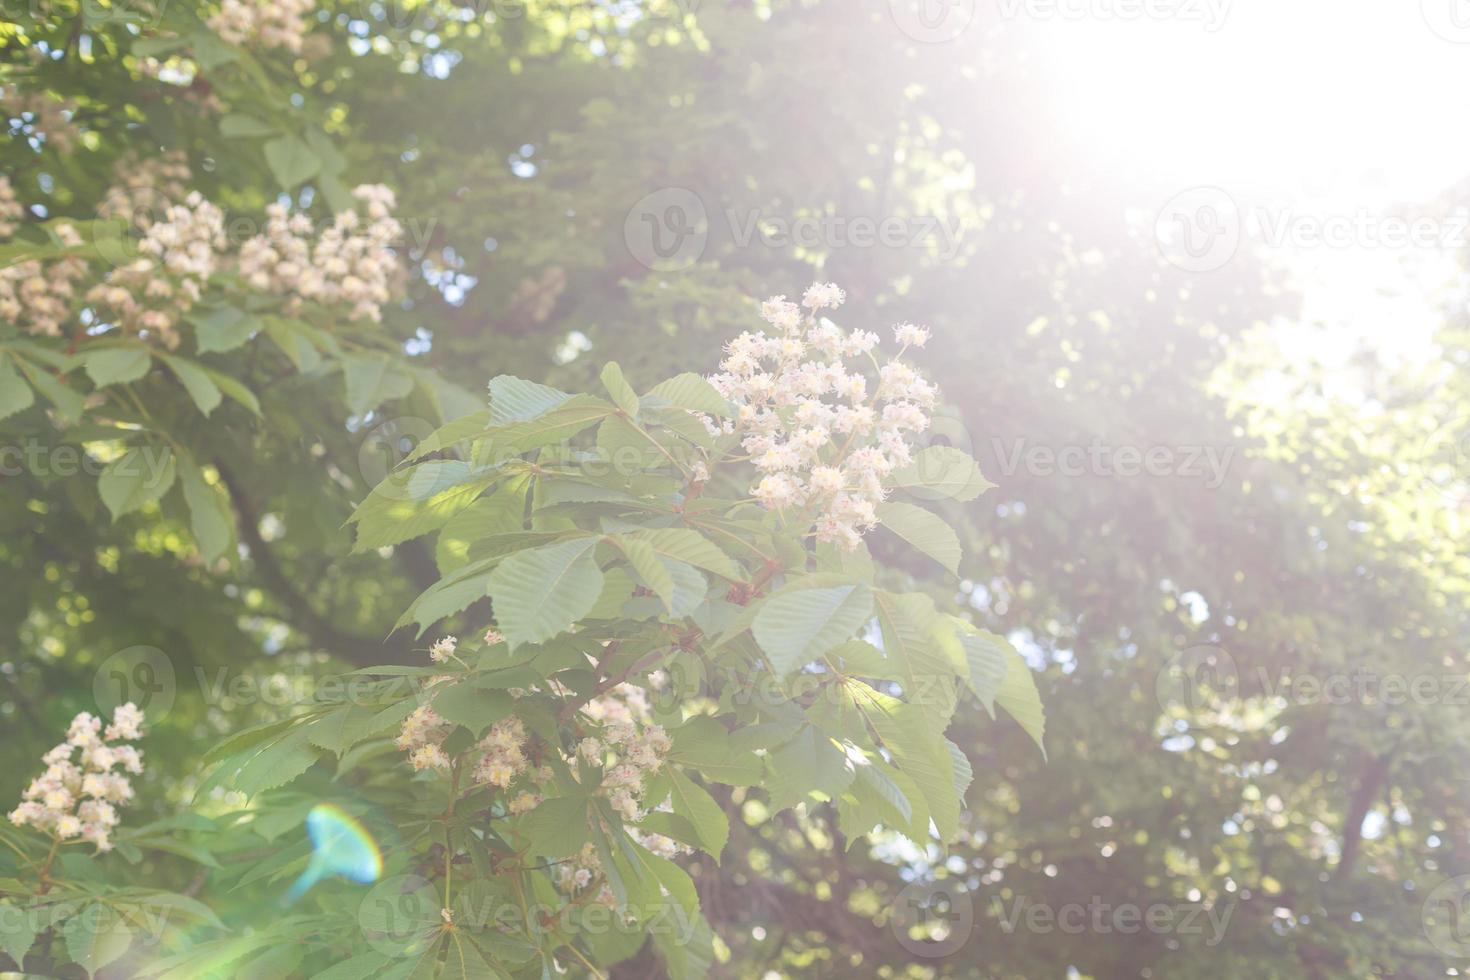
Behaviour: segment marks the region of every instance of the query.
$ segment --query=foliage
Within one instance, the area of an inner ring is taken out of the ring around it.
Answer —
[[[1000,485],[971,505],[898,497],[945,517],[961,545],[959,602],[977,631],[955,625],[965,667],[1019,720],[1035,709],[1015,682],[1035,675],[1047,710],[1045,761],[1022,726],[991,724],[961,696],[945,732],[974,770],[948,850],[886,835],[850,840],[851,803],[771,812],[826,782],[777,781],[825,751],[813,735],[792,736],[762,787],[698,755],[668,763],[671,801],[686,798],[700,850],[683,856],[721,975],[1262,976],[1443,975],[1447,957],[1424,939],[1421,897],[1469,867],[1463,707],[1272,699],[1279,673],[1463,676],[1467,634],[1458,473],[1418,451],[1464,416],[1462,315],[1450,320],[1442,369],[1415,377],[1363,358],[1353,369],[1361,401],[1335,402],[1311,368],[1244,343],[1251,324],[1296,314],[1284,285],[1245,256],[1207,276],[1167,268],[1136,221],[1179,189],[1079,150],[1026,38],[985,26],[948,45],[920,44],[896,28],[888,0],[606,4],[320,4],[297,50],[222,42],[203,7],[54,2],[5,8],[1,80],[37,111],[14,120],[0,157],[24,211],[4,260],[83,258],[93,279],[132,259],[144,233],[102,213],[119,166],[181,150],[203,198],[260,232],[279,198],[327,229],[353,185],[394,187],[405,281],[378,323],[329,304],[283,305],[222,272],[177,327],[179,348],[99,332],[40,337],[0,312],[0,425],[5,448],[37,451],[0,477],[2,731],[16,764],[0,778],[12,802],[71,715],[107,706],[95,681],[120,675],[155,690],[130,850],[66,860],[58,890],[94,905],[172,894],[205,902],[221,920],[134,903],[131,947],[109,969],[199,974],[285,976],[352,953],[369,974],[392,908],[439,937],[442,870],[399,893],[324,884],[286,915],[272,905],[306,857],[305,813],[334,797],[402,856],[430,830],[372,819],[385,806],[442,816],[450,793],[439,770],[417,774],[392,742],[399,716],[336,757],[369,706],[412,712],[431,676],[479,671],[486,649],[466,638],[462,660],[397,674],[343,673],[422,659],[411,630],[389,631],[414,598],[469,562],[469,537],[506,531],[387,485],[394,519],[341,527],[414,441],[437,465],[468,462],[422,440],[481,403],[484,379],[512,375],[621,403],[598,377],[614,358],[637,382],[710,369],[711,350],[751,322],[750,295],[819,275],[848,285],[863,328],[911,315],[935,330],[930,370],[950,401],[934,425]],[[1006,930],[1017,901],[1054,908],[1090,900],[1234,909],[1222,942],[1195,935]],[[1227,454],[1218,479],[1031,472],[1014,450],[1099,444],[1206,449]],[[641,199],[673,187],[693,192],[709,217],[708,241],[687,267],[648,268],[623,237]],[[1160,703],[1156,678],[1174,654],[1199,643],[1228,650],[1248,687],[1240,711],[1190,713]],[[914,889],[933,885],[972,896],[971,939],[947,955],[916,954],[896,915]],[[878,591],[957,601],[945,567],[881,528],[868,538]],[[774,221],[902,220],[913,237],[897,248],[741,234]],[[589,549],[603,581],[648,569],[650,621],[687,594],[645,559],[600,542]],[[39,902],[31,964],[77,959]],[[641,933],[614,935],[629,977],[660,970]],[[466,637],[498,615],[485,600],[459,612]],[[748,576],[757,560],[729,540],[710,540]],[[138,485],[118,461],[131,450],[158,475]],[[417,490],[454,477],[453,466],[420,464]],[[18,863],[5,870],[7,893],[30,895]],[[796,696],[825,675],[799,672],[783,688]],[[770,684],[728,698],[749,714]],[[794,638],[765,633],[782,656],[801,657]],[[754,625],[730,647],[761,647]]]

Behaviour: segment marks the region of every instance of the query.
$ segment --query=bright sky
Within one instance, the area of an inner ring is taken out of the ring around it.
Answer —
[[[1178,191],[1209,184],[1226,190],[1247,215],[1257,208],[1307,221],[1361,220],[1374,229],[1388,206],[1400,215],[1440,219],[1441,210],[1428,206],[1436,196],[1470,174],[1470,98],[1470,0],[1387,0],[1353,3],[1301,0],[994,0],[1041,46],[1048,76],[1060,79],[1066,90],[1058,108],[1076,143],[1097,153],[1097,167],[1126,172],[1147,160],[1149,182]],[[1455,279],[1456,229],[1441,222],[1429,247],[1385,247],[1375,233],[1354,233],[1346,247],[1298,246],[1245,238],[1289,266],[1306,299],[1305,321],[1321,320],[1335,327],[1330,336],[1316,335],[1317,352],[1333,340],[1362,335],[1407,357],[1421,351],[1449,296],[1444,286]],[[1141,7],[1173,11],[1171,17],[1122,18],[1117,11]]]

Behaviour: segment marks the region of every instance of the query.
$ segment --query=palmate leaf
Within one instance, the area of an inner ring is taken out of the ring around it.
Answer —
[[[490,577],[487,588],[494,601],[498,625],[513,649],[520,644],[544,642],[568,629],[591,610],[602,590],[603,575],[594,558],[595,538],[586,536],[513,554],[502,561]]]

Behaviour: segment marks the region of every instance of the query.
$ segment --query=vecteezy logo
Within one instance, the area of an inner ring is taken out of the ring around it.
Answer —
[[[1156,676],[1156,693],[1160,707],[1166,713],[1182,713],[1187,718],[1197,712],[1217,709],[1235,697],[1239,688],[1239,674],[1233,658],[1218,646],[1198,645],[1176,653]]]
[[[414,417],[386,419],[367,432],[359,448],[358,465],[367,487],[394,500],[425,499],[450,485],[448,473],[435,468],[395,473],[397,467],[428,437],[435,431],[435,426],[427,420]],[[394,478],[384,482],[391,474]]]
[[[1168,201],[1160,211],[1155,224],[1155,235],[1161,254],[1172,265],[1189,272],[1207,272],[1217,270],[1229,262],[1238,248],[1242,233],[1241,212],[1229,194],[1217,187],[1197,187],[1180,193]]]
[[[895,23],[902,32],[911,38],[922,43],[945,43],[955,40],[969,27],[976,14],[976,0],[889,0],[890,13]]]
[[[968,941],[973,931],[974,919],[973,900],[958,881],[947,880],[924,883],[913,883],[904,888],[896,898],[890,923],[894,935],[900,945],[915,956],[926,958],[941,958],[956,952]],[[924,935],[916,937],[914,931],[921,931]]]
[[[1435,948],[1449,957],[1458,960],[1470,959],[1470,875],[1462,875],[1445,881],[1429,892],[1421,909],[1421,921],[1426,937]]]
[[[399,875],[379,882],[366,894],[359,906],[358,916],[359,924],[368,943],[376,952],[389,957],[406,957],[424,952],[442,924],[437,893],[428,881],[417,875]]]
[[[1421,13],[1425,21],[1434,33],[1443,39],[1455,43],[1470,43],[1470,0],[1420,0]]]
[[[1425,442],[1421,451],[1424,488],[1439,495],[1447,506],[1457,508],[1470,501],[1470,417],[1461,417],[1439,427]]]
[[[102,663],[94,676],[93,690],[94,700],[102,713],[109,717],[118,706],[130,702],[144,712],[150,725],[159,721],[171,710],[176,691],[174,667],[169,657],[157,648],[149,646],[134,646],[113,654]]]
[[[695,192],[684,188],[670,187],[655,191],[641,198],[628,212],[624,227],[624,239],[631,255],[645,267],[658,272],[681,271],[694,265],[702,256],[708,240],[709,222],[704,202]]]

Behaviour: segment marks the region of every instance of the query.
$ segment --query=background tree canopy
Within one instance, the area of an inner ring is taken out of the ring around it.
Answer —
[[[130,976],[222,935],[236,946],[210,967],[217,975],[313,975],[364,942],[339,934],[337,956],[249,941],[273,916],[281,849],[304,861],[305,808],[341,790],[341,773],[322,761],[247,789],[227,782],[205,752],[241,730],[309,711],[327,679],[358,668],[423,663],[429,640],[393,626],[413,600],[464,560],[451,535],[355,541],[348,517],[408,453],[444,423],[484,410],[488,379],[511,375],[571,392],[595,392],[612,360],[638,393],[675,374],[715,372],[724,342],[758,323],[758,298],[828,279],[848,289],[847,326],[883,333],[898,319],[927,324],[935,337],[915,359],[942,391],[930,441],[967,450],[995,486],[976,501],[935,503],[964,545],[957,578],[886,530],[867,539],[885,588],[925,594],[1021,651],[1045,707],[1044,755],[1027,726],[964,693],[947,732],[974,770],[952,841],[845,834],[836,804],[814,797],[774,815],[771,785],[708,787],[729,828],[723,858],[681,856],[708,928],[709,961],[698,965],[638,936],[596,952],[615,975],[1305,978],[1454,976],[1470,967],[1470,942],[1451,908],[1470,886],[1469,562],[1464,547],[1467,336],[1463,312],[1448,315],[1429,355],[1407,364],[1368,347],[1326,368],[1281,342],[1274,326],[1306,318],[1284,273],[1247,246],[1221,267],[1190,271],[1161,254],[1153,222],[1177,186],[1119,166],[1068,124],[1066,91],[1036,34],[1010,29],[983,5],[970,27],[939,44],[903,2],[836,0],[305,3],[303,37],[231,36],[215,6],[172,1],[5,3],[0,69],[9,133],[0,154],[17,207],[0,264],[83,262],[87,285],[136,261],[138,232],[177,201],[115,195],[165,160],[219,209],[233,250],[267,227],[271,204],[289,204],[319,236],[365,202],[352,188],[386,184],[398,225],[380,318],[231,270],[169,324],[121,328],[77,288],[52,331],[24,272],[5,280],[18,302],[0,313],[0,717],[7,759],[0,798],[16,800],[74,714],[137,699],[150,715],[131,823],[152,828],[131,847],[65,869],[101,891],[146,883],[193,902],[152,947],[123,943],[103,957],[96,929],[53,969]],[[22,959],[38,924],[3,920],[0,950]],[[363,757],[358,793],[391,779],[392,753]],[[482,629],[493,608],[481,598],[444,628]],[[1121,907],[1161,917],[1140,926],[1114,917]],[[339,883],[341,905],[355,915],[360,894]]]

